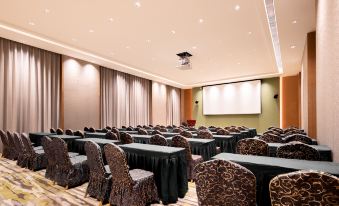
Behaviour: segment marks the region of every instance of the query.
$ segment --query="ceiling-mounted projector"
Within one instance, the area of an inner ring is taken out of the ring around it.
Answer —
[[[192,66],[189,58],[192,56],[190,53],[186,52],[181,52],[183,53],[179,53],[175,55],[179,56],[179,65],[177,66],[176,67],[182,70],[188,70],[192,68],[191,66]]]

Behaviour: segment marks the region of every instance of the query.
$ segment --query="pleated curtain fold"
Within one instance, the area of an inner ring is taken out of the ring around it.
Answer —
[[[178,88],[172,87],[167,85],[166,88],[166,103],[167,101],[166,110],[166,124],[169,125],[180,125],[180,104],[181,90]]]
[[[151,90],[151,84],[150,80],[145,79],[111,69],[101,67],[100,69],[101,111],[101,127],[110,126],[114,126],[118,127],[125,126],[148,125],[150,121]]]
[[[0,38],[0,129],[20,132],[47,131],[52,127],[59,127],[60,100],[60,74],[61,70],[60,65],[60,55],[47,51],[5,39]]]

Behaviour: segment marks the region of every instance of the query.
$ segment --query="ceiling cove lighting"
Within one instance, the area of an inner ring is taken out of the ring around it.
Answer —
[[[273,46],[276,63],[278,70],[278,71],[281,75],[283,72],[283,68],[281,55],[280,44],[279,40],[278,29],[275,12],[274,1],[275,0],[263,0],[265,5],[266,14],[267,18]]]
[[[147,72],[141,70],[121,63],[114,61],[108,59],[98,55],[78,49],[74,47],[61,43],[30,33],[13,27],[7,25],[0,22],[0,28],[20,35],[49,44],[60,48],[66,50],[85,56],[88,58],[95,59],[99,61],[104,62],[104,64],[112,64],[135,72],[155,78],[160,79],[164,81],[169,82],[180,87],[189,87],[189,85],[185,85],[158,75]],[[56,50],[54,50],[54,52],[59,52]]]
[[[203,23],[205,21],[203,19],[199,19],[199,23]]]

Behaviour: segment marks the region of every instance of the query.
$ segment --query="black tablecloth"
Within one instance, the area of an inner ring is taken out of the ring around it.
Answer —
[[[159,197],[163,202],[164,204],[173,203],[177,202],[178,197],[183,198],[188,190],[187,168],[187,164],[186,159],[185,150],[181,148],[167,147],[154,145],[133,143],[132,144],[118,145],[125,151],[130,169],[136,169],[134,168],[144,169],[153,172],[158,190]]]
[[[250,134],[251,139],[252,138],[256,136],[257,134],[257,130],[254,128],[249,128],[248,131]]]
[[[70,151],[72,151],[73,147],[74,140],[78,139],[82,139],[82,137],[80,136],[63,135],[49,135],[49,137],[54,138],[60,138],[64,140],[67,144],[69,152]]]
[[[339,165],[338,163],[319,161],[312,161],[280,158],[272,157],[259,156],[245,155],[226,153],[221,153],[211,158],[215,159],[222,159],[231,161],[239,164],[245,167],[251,171],[256,176],[257,186],[257,205],[262,206],[270,205],[269,187],[269,183],[271,179],[280,174],[282,174],[300,170],[309,170],[309,169],[321,171],[329,173],[339,177]]]
[[[84,138],[82,139],[77,139],[74,141],[72,151],[75,152],[80,153],[78,154],[84,155],[86,154],[85,151],[84,147],[86,142],[88,141],[92,141],[96,143],[100,146],[102,150],[102,154],[104,155],[103,149],[104,145],[110,143],[119,144],[120,142],[119,140],[99,139],[101,138]]]
[[[41,146],[41,141],[42,137],[56,134],[54,133],[48,133],[40,132],[37,132],[33,133],[29,133],[29,137],[32,143],[34,143],[34,146]]]
[[[199,155],[200,155],[203,157],[204,161],[210,160],[215,154],[216,156],[216,140],[212,139],[203,139],[191,138],[187,138],[188,142],[189,142],[192,154]],[[171,146],[171,141],[173,137],[168,137],[170,138],[166,138],[166,139]]]
[[[105,139],[106,135],[105,137],[106,133],[94,132],[96,133],[85,133],[85,138],[98,138]]]
[[[327,146],[323,145],[309,145],[318,151],[320,155],[320,160],[323,161],[332,161],[332,153],[331,149]],[[268,143],[269,147],[269,156],[274,157],[276,157],[276,154],[277,148],[285,144],[281,143]]]
[[[237,134],[229,135],[218,135],[214,134],[212,138],[216,140],[216,145],[221,148],[221,152],[228,152],[232,153],[235,152],[235,147],[237,138],[236,138],[239,133],[235,133]],[[193,138],[197,138],[197,134],[192,134]]]

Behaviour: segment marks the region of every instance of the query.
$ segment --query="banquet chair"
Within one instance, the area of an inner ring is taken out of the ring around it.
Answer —
[[[63,135],[64,133],[64,131],[60,128],[59,127],[56,131],[56,134],[59,135]]]
[[[198,129],[199,130],[207,130],[207,127],[203,126],[199,126]]]
[[[329,174],[323,172],[311,171],[313,170],[307,171],[303,170],[279,175],[275,177],[270,181],[269,188],[272,206],[299,205],[315,205],[334,206],[339,204],[339,178]]]
[[[139,129],[138,132],[139,135],[148,135],[148,133],[146,129]]]
[[[87,164],[87,157],[83,155],[80,155],[72,157],[69,156],[66,142],[60,138],[53,138],[52,143],[54,150],[56,164],[55,182],[61,186],[66,187],[66,189],[78,186],[89,180],[89,168]]]
[[[126,129],[127,127],[126,126],[122,126],[121,128]]]
[[[41,138],[41,143],[47,159],[47,164],[46,168],[45,177],[49,179],[54,181],[55,180],[56,170],[56,159],[54,150],[54,146],[52,141],[50,137],[46,136],[45,136]],[[71,157],[71,158],[79,155],[78,153],[70,152],[68,152],[69,157]]]
[[[116,128],[112,128],[111,130],[115,135],[116,133],[116,135],[119,141],[120,137],[120,131]]]
[[[134,139],[130,134],[123,132],[120,133],[120,138],[121,144],[129,144],[134,142]]]
[[[180,135],[185,137],[186,138],[193,138],[193,136],[191,132],[187,131],[183,131],[179,133],[181,134]]]
[[[9,141],[6,134],[3,130],[0,130],[0,135],[3,146],[2,157],[9,159],[10,156],[11,158],[11,151],[12,149],[9,143]]]
[[[279,136],[274,134],[268,133],[266,133],[259,137],[259,139],[265,141],[267,143],[280,143],[284,142],[282,138],[282,137]]]
[[[306,133],[302,131],[298,130],[293,130],[291,131],[290,131],[286,133],[284,133],[284,136],[287,136],[295,134],[306,135]]]
[[[197,131],[197,129],[193,127],[190,127],[186,130],[191,131]]]
[[[84,132],[89,132],[89,128],[88,127],[84,127]]]
[[[34,149],[30,140],[26,133],[22,133],[21,136],[22,141],[24,146],[25,156],[27,159],[27,167],[31,170],[35,171],[43,169],[45,169],[47,165],[47,158],[43,149]]]
[[[74,132],[70,129],[66,129],[65,132],[66,136],[67,135],[73,136],[74,134]]]
[[[74,132],[74,136],[79,136],[83,138],[84,138],[84,133],[82,131],[78,130]]]
[[[164,128],[160,128],[160,130],[158,131],[163,132],[168,132],[168,129]]]
[[[21,167],[28,167],[28,159],[25,154],[26,153],[25,150],[23,142],[19,134],[15,132],[13,134],[13,138],[15,145],[15,149],[18,155],[17,161],[17,165]]]
[[[197,138],[206,139],[213,139],[213,135],[209,130],[205,129],[206,130],[199,130],[197,134]]]
[[[309,137],[305,135],[299,134],[293,134],[285,137],[285,141],[286,143],[294,141],[298,141],[301,142],[305,144],[311,145],[312,143],[312,139]]]
[[[54,128],[50,128],[50,133],[56,133],[56,130]]]
[[[104,150],[105,156],[109,166],[112,176],[112,186],[109,201],[110,205],[123,206],[128,205],[139,206],[143,206],[155,202],[159,201],[158,197],[157,188],[155,184],[154,178],[154,174],[151,172],[139,169],[129,170],[127,163],[126,157],[124,151],[119,147],[113,144],[109,143],[104,146]]]
[[[169,125],[165,128],[169,129],[173,129],[173,126]]]
[[[269,156],[268,155],[268,144],[265,142],[261,140],[250,138],[246,139],[239,140],[236,146],[236,153],[246,155]]]
[[[167,140],[166,140],[164,136],[157,134],[155,135],[153,135],[150,139],[150,144],[154,145],[167,146],[168,146]]]
[[[181,125],[185,127],[189,126],[188,125],[187,122],[182,122]]]
[[[160,126],[157,126],[153,127],[153,130],[160,130],[162,128]]]
[[[263,135],[267,134],[271,134],[279,136],[281,136],[281,133],[277,132],[279,131],[271,130],[267,130],[269,131],[265,131],[263,134]]]
[[[105,129],[110,130],[113,128],[109,126],[106,126]]]
[[[195,168],[196,178],[196,189],[198,198],[198,202],[200,206],[211,205],[238,206],[256,206],[256,180],[255,176],[251,171],[240,165],[229,161],[216,159],[198,164]]]
[[[236,129],[238,129],[240,131],[245,131],[246,129],[240,126],[241,127],[236,127]]]
[[[107,133],[109,131],[111,131],[106,128],[104,128],[100,130],[102,131],[100,132]]]
[[[90,169],[89,182],[86,190],[85,197],[89,194],[89,196],[93,197],[99,200],[101,204],[109,200],[110,190],[112,186],[112,178],[110,170],[107,164],[105,167],[102,154],[100,146],[96,143],[92,141],[87,141],[85,144],[85,150],[87,158],[87,163]]]
[[[10,147],[10,155],[8,159],[13,160],[17,160],[18,156],[18,154],[15,148],[15,144],[13,134],[11,132],[7,131],[6,133],[7,137]]]
[[[228,135],[231,133],[227,131],[228,130],[222,129],[218,129],[216,134],[219,135]]]
[[[119,140],[118,139],[116,134],[110,131],[105,134],[105,139],[115,140]]]
[[[184,132],[184,130],[178,127],[175,128],[171,131],[174,133],[181,133],[183,130]]]
[[[133,131],[134,129],[134,128],[129,126],[129,128],[128,126],[126,130],[129,131]]]
[[[90,127],[89,130],[89,132],[93,133],[97,132],[96,131],[94,127]]]
[[[177,135],[172,138],[172,143],[171,143],[173,147],[185,148],[187,164],[187,173],[188,179],[193,180],[195,179],[195,174],[194,170],[193,170],[196,165],[202,162],[203,162],[203,160],[202,156],[198,155],[193,155],[191,152],[190,144],[188,142],[185,137],[184,137],[180,135]]]
[[[153,131],[152,131],[151,135],[157,135],[155,134],[163,135],[162,132],[158,131],[160,130],[155,130]]]
[[[153,128],[153,125],[151,124],[149,124],[149,127]]]
[[[276,156],[280,158],[295,159],[307,160],[311,160],[316,161],[320,159],[320,155],[318,151],[312,147],[306,144],[299,142],[295,141],[297,142],[291,142],[282,146],[278,147]]]

